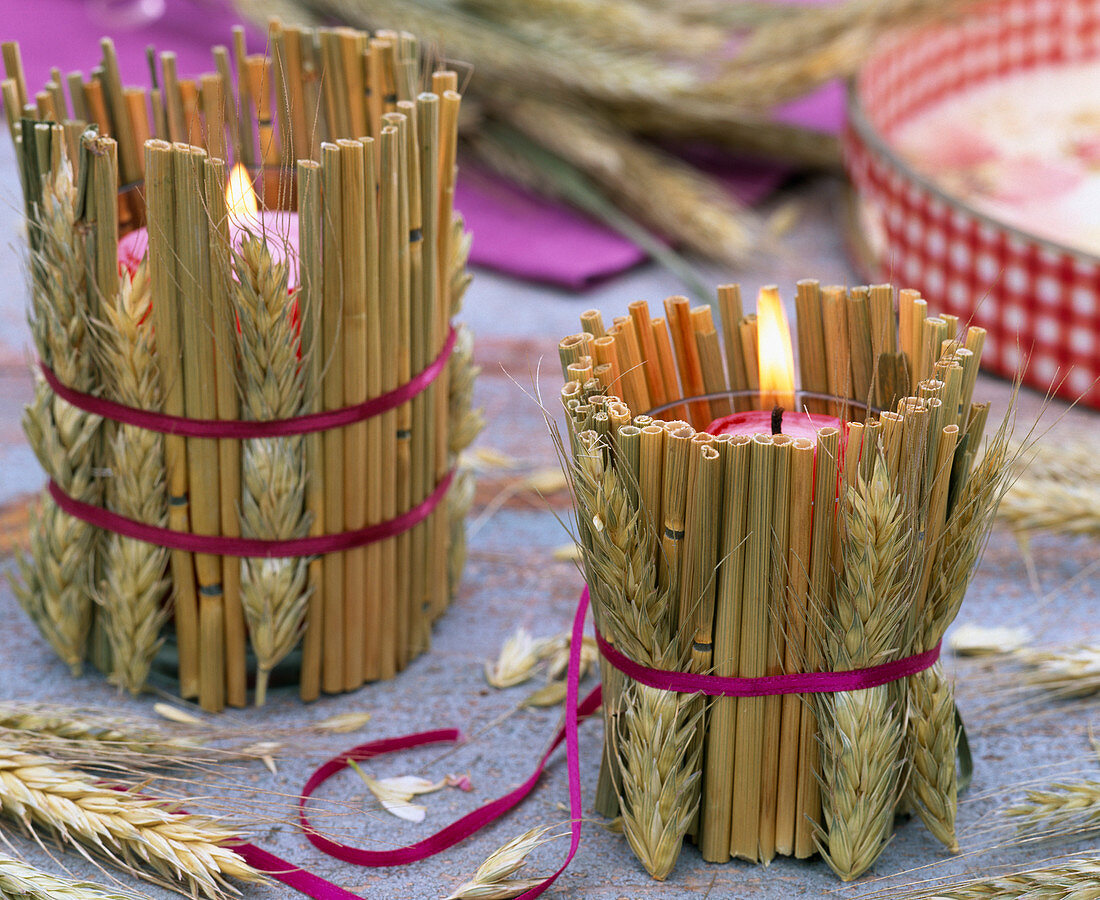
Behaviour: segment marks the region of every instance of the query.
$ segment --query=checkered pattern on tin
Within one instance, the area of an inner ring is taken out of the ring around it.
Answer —
[[[879,213],[889,252],[877,276],[920,289],[932,310],[950,314],[989,330],[982,361],[987,370],[1010,378],[1026,361],[1025,384],[1100,408],[1100,266],[1092,257],[1053,247],[984,220],[962,205],[931,191],[898,161],[868,148],[851,128],[845,135],[846,166],[863,199]],[[1044,64],[1065,63],[1100,56],[1100,0],[1000,0],[956,28],[931,28],[892,43],[870,61],[859,77],[858,90],[866,116],[879,133],[888,136],[902,123],[953,94],[978,83]]]

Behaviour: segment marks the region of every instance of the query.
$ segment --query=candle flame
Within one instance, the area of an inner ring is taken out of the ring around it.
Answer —
[[[759,384],[761,407],[767,409],[777,405],[787,410],[794,409],[794,366],[791,333],[777,286],[769,286],[761,289],[758,296],[757,309]]]
[[[237,163],[231,171],[226,190],[226,199],[230,216],[240,222],[255,222],[259,216],[257,197],[251,183],[251,179],[247,170],[243,164]]]

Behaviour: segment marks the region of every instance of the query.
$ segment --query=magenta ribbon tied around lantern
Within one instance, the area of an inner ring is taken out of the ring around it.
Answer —
[[[78,391],[63,384],[45,363],[38,364],[47,383],[58,396],[85,412],[152,431],[189,437],[247,439],[290,436],[329,430],[369,419],[408,403],[439,377],[453,353],[457,333],[451,328],[440,354],[411,380],[393,390],[356,405],[279,420],[258,421],[193,419],[131,407]],[[447,472],[424,501],[395,518],[352,531],[282,540],[258,539],[185,533],[133,520],[96,505],[76,500],[51,481],[47,488],[57,505],[70,515],[102,529],[175,550],[226,556],[265,558],[305,557],[351,549],[397,536],[425,520],[445,497],[455,473]]]

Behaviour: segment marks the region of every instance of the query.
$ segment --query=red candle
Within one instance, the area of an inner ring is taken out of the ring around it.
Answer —
[[[729,434],[738,435],[773,434],[773,412],[766,410],[752,410],[736,413],[717,419],[708,426],[707,431],[713,435]],[[833,427],[843,431],[840,419],[830,415],[791,410],[782,412],[780,433],[795,438],[806,438],[816,444],[818,432],[824,428]]]
[[[795,406],[793,353],[790,331],[777,286],[767,286],[760,289],[757,302],[757,349],[760,399],[762,409],[735,413],[716,420],[706,430],[713,435],[785,434],[793,439],[806,438],[816,445],[819,430],[830,427],[843,431],[841,421],[834,416],[800,411]]]
[[[230,212],[229,218],[230,238],[232,247],[239,247],[246,233],[264,237],[272,257],[276,262],[286,260],[288,267],[288,288],[292,289],[298,285],[298,225],[296,213],[282,210],[260,210],[246,169],[238,163],[232,170],[227,188],[227,201]],[[148,234],[146,228],[139,228],[126,235],[118,242],[118,262],[132,274],[144,257],[148,246]]]

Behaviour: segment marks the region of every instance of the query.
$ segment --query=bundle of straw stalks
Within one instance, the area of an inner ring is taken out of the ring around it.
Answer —
[[[33,279],[31,324],[40,358],[66,386],[137,408],[195,420],[281,420],[363,404],[407,385],[442,355],[467,286],[470,239],[454,206],[460,96],[456,72],[436,70],[408,32],[284,28],[274,24],[269,56],[246,53],[243,27],[234,31],[233,49],[213,47],[213,71],[196,79],[179,77],[174,53],[150,54],[155,87],[122,87],[114,45],[104,38],[102,63],[87,81],[79,72],[28,95],[17,44],[5,43],[2,90],[26,199]],[[274,668],[295,665],[305,700],[393,676],[430,644],[431,628],[456,591],[465,558],[464,519],[472,501],[472,472],[463,471],[423,522],[389,538],[312,558],[251,559],[164,549],[97,530],[42,499],[19,589],[22,602],[60,656],[77,672],[86,653],[121,687],[135,693],[144,688],[167,621],[173,626],[181,694],[210,710],[246,704],[253,670],[256,702],[263,704]],[[27,434],[49,476],[69,496],[144,524],[202,536],[282,540],[381,528],[432,501],[483,424],[471,401],[475,372],[470,331],[461,330],[442,374],[398,408],[325,432],[241,440],[158,433],[84,414],[40,386],[25,418]],[[119,277],[119,234],[146,224],[124,247],[133,275]],[[227,161],[235,160],[233,208],[227,198]]]
[[[647,667],[734,676],[863,669],[933,649],[958,612],[1008,480],[1010,412],[975,465],[989,406],[972,400],[983,331],[931,315],[919,294],[882,285],[846,289],[804,280],[797,290],[802,386],[830,395],[801,400],[803,408],[837,414],[838,429],[815,422],[816,441],[783,434],[783,408],[800,403],[791,388],[764,382],[766,356],[778,352],[762,337],[785,329],[777,287],[762,288],[755,317],[744,315],[737,285],[718,288],[720,323],[709,307],[692,308],[686,298],[670,297],[660,318],[642,301],[607,326],[598,310],[581,314],[582,331],[560,341],[568,438],[556,437],[574,493],[578,542],[599,631],[622,653]],[[596,809],[622,813],[626,838],[647,870],[659,879],[669,875],[685,835],[692,835],[706,860],[722,862],[733,856],[766,863],[779,854],[805,858],[818,851],[844,881],[872,866],[892,836],[895,809],[907,799],[935,835],[954,850],[956,725],[953,688],[938,666],[876,688],[827,695],[718,698],[711,703],[638,685],[602,659],[606,744]],[[771,409],[772,433],[721,433],[730,410]]]
[[[834,137],[779,122],[768,113],[773,105],[799,97],[830,80],[851,75],[882,33],[952,13],[969,0],[851,0],[829,8],[785,3],[700,5],[622,0],[606,3],[547,0],[533,5],[513,0],[284,0],[276,4],[237,0],[238,9],[260,22],[275,14],[287,21],[308,26],[335,18],[357,27],[389,27],[400,20],[449,58],[476,71],[476,85],[470,95],[477,120],[469,149],[474,159],[535,191],[567,200],[621,230],[620,215],[648,234],[664,237],[692,252],[726,264],[742,262],[763,231],[756,215],[730,200],[720,184],[700,168],[681,162],[668,148],[700,141],[726,149],[813,167],[838,167],[840,150]],[[539,150],[535,166],[515,166],[508,160],[529,141]],[[611,208],[609,213],[574,190],[578,178],[586,179]]]

